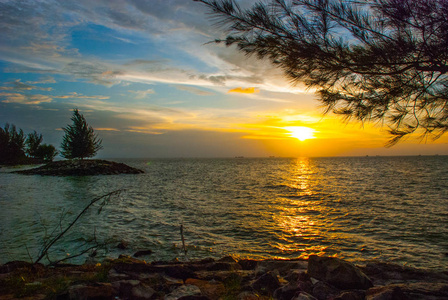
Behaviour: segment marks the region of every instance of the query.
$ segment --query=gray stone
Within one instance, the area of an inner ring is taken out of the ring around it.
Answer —
[[[298,283],[290,283],[286,285],[275,290],[273,296],[275,299],[282,300],[289,300],[291,299],[302,291],[300,288]]]
[[[369,300],[410,300],[403,292],[398,286],[386,286],[382,287],[378,287],[372,288],[367,291],[366,298],[364,299]]]
[[[278,279],[276,275],[275,277],[271,272],[268,272],[260,277],[252,284],[252,288],[257,291],[263,294],[272,295],[276,289],[277,289],[281,286]]]
[[[151,299],[154,294],[156,293],[154,289],[149,286],[145,284],[142,283],[138,285],[133,287],[131,290],[131,299],[141,300],[150,299]]]
[[[183,285],[177,288],[172,292],[170,294],[166,295],[164,299],[167,300],[177,300],[182,297],[189,296],[201,295],[201,293],[200,289],[196,286],[187,284],[188,285]]]
[[[315,297],[305,292],[301,292],[298,296],[296,296],[290,300],[318,300]]]
[[[308,261],[308,274],[312,277],[324,281],[341,289],[361,289],[366,290],[373,286],[371,281],[361,270],[350,263],[334,257],[322,257],[311,255]]]
[[[366,292],[362,290],[355,290],[351,291],[346,291],[340,292],[342,293],[333,300],[364,300],[365,298]]]
[[[322,281],[318,281],[313,287],[312,293],[317,299],[321,300],[325,300],[330,298],[334,298],[336,296],[341,292],[337,289]]]
[[[71,286],[68,291],[68,299],[73,300],[79,300],[102,299],[113,299],[118,294],[116,289],[110,284],[104,283],[97,283],[93,285],[83,285],[85,284]]]
[[[279,272],[279,274],[284,275],[288,274],[291,270],[303,270],[303,271],[307,269],[307,262],[305,261],[274,260],[269,260],[265,261],[259,261],[255,270],[256,274],[262,274],[267,272],[271,272],[275,270]]]

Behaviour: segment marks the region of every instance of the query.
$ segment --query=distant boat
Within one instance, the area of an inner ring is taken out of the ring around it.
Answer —
[[[244,156],[235,156],[235,158],[244,158]]]

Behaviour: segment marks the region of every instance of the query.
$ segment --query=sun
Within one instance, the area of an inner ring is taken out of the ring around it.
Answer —
[[[296,138],[301,141],[304,141],[308,139],[312,139],[317,138],[314,136],[315,130],[313,129],[308,127],[298,126],[296,127],[285,127],[283,128],[289,131],[290,138],[291,137],[292,137]]]

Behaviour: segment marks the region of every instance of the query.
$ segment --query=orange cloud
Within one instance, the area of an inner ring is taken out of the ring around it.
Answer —
[[[246,88],[238,87],[239,88],[235,88],[228,91],[228,93],[237,93],[250,94],[257,93],[261,90],[254,88],[256,87],[250,87]]]

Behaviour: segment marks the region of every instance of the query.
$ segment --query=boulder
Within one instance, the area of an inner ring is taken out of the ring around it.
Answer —
[[[252,288],[257,291],[263,294],[268,295],[272,295],[276,289],[280,288],[280,283],[277,277],[270,272],[264,274],[260,277],[252,284]]]
[[[223,283],[215,281],[208,281],[189,278],[191,279],[187,279],[185,283],[197,286],[201,291],[201,293],[211,299],[219,299],[225,292],[225,288]]]
[[[145,284],[141,283],[138,285],[133,287],[130,292],[130,296],[129,299],[142,300],[148,299],[152,299],[153,296],[156,292],[153,288]]]
[[[257,267],[257,263],[259,263],[255,260],[249,259],[238,260],[239,265],[241,266],[243,270],[253,270]]]
[[[105,283],[97,283],[93,284],[83,284],[71,286],[68,291],[68,296],[64,299],[77,300],[103,299],[114,299],[117,294],[117,289],[113,288],[111,284]]]
[[[260,298],[259,296],[252,292],[248,291],[244,291],[239,294],[238,294],[236,299],[241,300],[259,300]]]
[[[381,287],[377,287],[369,289],[366,294],[366,300],[410,300],[403,292],[400,287],[396,286],[383,286]]]
[[[164,299],[167,300],[177,300],[183,297],[192,296],[198,296],[202,295],[200,290],[197,286],[187,284],[189,285],[183,285],[177,288],[172,292],[170,294],[166,295]]]
[[[334,300],[364,300],[365,298],[366,292],[362,290],[354,290],[350,291],[345,291],[341,292],[341,294],[337,296]]]
[[[301,292],[298,296],[296,296],[290,300],[318,300],[315,297],[305,292]]]
[[[325,282],[321,281],[320,281],[315,284],[314,285],[312,291],[312,295],[316,297],[317,299],[322,300],[331,299],[337,296],[340,292],[341,291],[333,287]]]
[[[234,262],[213,262],[215,263],[208,264],[206,268],[207,271],[232,271],[239,270],[243,269],[241,267],[238,263]]]
[[[274,291],[273,297],[276,299],[281,300],[289,300],[293,298],[297,295],[302,291],[298,283],[290,283],[286,285],[281,287]]]
[[[308,269],[307,271],[309,276],[323,281],[335,286],[336,287],[342,289],[359,289],[366,290],[373,286],[371,281],[361,270],[350,263],[340,259],[332,257],[321,257],[314,255],[310,255],[308,262]]]
[[[119,245],[118,243],[116,247],[119,249],[124,250],[128,248],[128,243],[126,241],[122,240],[123,241],[120,241]]]
[[[268,260],[264,261],[259,261],[255,270],[257,274],[261,274],[265,273],[269,271],[278,271],[280,275],[284,275],[288,274],[291,270],[306,270],[307,268],[307,264],[305,261],[283,260]]]

